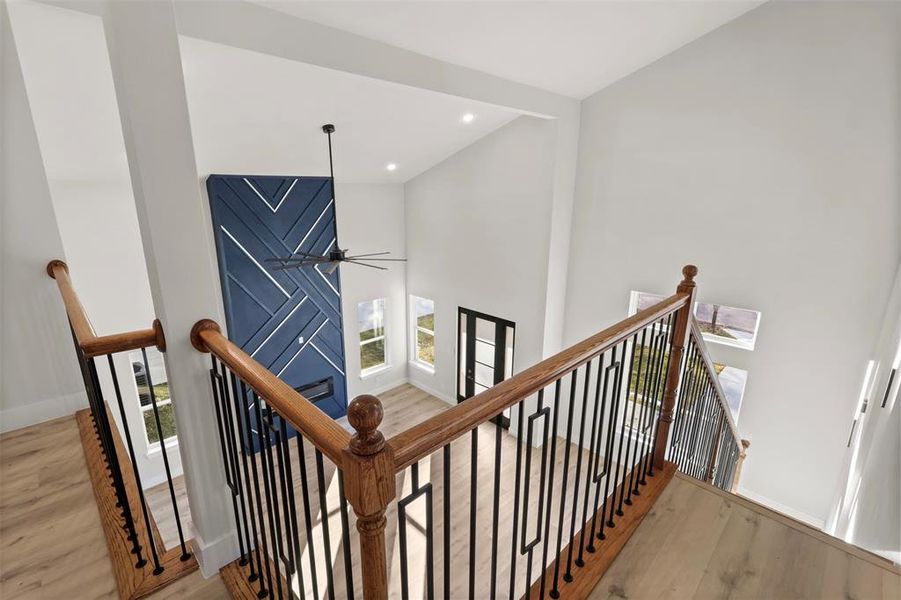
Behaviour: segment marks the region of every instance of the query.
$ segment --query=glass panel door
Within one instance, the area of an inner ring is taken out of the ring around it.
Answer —
[[[458,311],[458,403],[483,392],[512,375],[515,324],[508,320],[460,307]],[[503,427],[509,427],[509,410],[507,410],[495,421]]]

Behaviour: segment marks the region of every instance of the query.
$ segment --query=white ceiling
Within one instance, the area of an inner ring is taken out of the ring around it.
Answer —
[[[763,0],[650,1],[638,0],[602,1],[484,2],[432,1],[312,1],[256,0],[270,8],[449,62],[536,87],[581,99],[692,41],[761,4]]]
[[[180,38],[187,92],[199,172],[204,173],[302,174],[319,175],[328,174],[327,141],[320,125],[333,122],[337,129],[333,137],[336,177],[339,181],[402,182],[418,174],[518,116],[515,112],[447,95],[417,89],[190,38]],[[460,118],[468,112],[476,116],[470,124],[463,123]],[[385,169],[389,162],[398,165],[393,173]]]
[[[338,181],[404,182],[518,116],[515,112],[475,102],[184,37],[180,38],[198,173],[307,174],[328,174],[327,143],[320,125],[334,122],[335,168]],[[70,10],[25,1],[10,3],[11,23],[23,66],[28,93],[48,177],[52,180],[128,181],[128,168],[109,60],[100,18]],[[461,116],[469,111],[476,116],[471,124],[460,123]],[[393,173],[384,169],[389,162],[398,165]]]

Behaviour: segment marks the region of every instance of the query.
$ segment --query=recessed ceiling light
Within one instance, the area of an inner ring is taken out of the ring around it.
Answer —
[[[472,113],[466,113],[461,118],[462,122],[467,123],[471,123],[475,119],[475,115]]]
[[[397,165],[394,163],[389,163],[388,165],[387,163],[386,169],[389,171],[394,171],[397,169]]]

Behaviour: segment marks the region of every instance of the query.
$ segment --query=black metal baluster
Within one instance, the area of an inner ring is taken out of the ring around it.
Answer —
[[[145,368],[145,375],[147,383],[156,425],[160,438],[160,445],[174,516],[176,524],[180,547],[182,551],[181,560],[185,561],[189,559],[191,555],[186,548],[182,526],[168,457],[168,452],[166,446],[151,376],[149,365],[145,348],[141,348],[141,352]]]
[[[654,462],[653,458],[654,450],[657,446],[659,413],[662,407],[665,384],[669,363],[671,342],[673,313],[666,317],[665,336],[661,342],[660,355],[658,361],[658,371],[655,383],[654,400],[649,425],[652,429],[648,436],[649,445],[646,451],[646,462],[643,473],[647,476],[654,477]],[[644,476],[641,481],[642,486],[647,483]]]
[[[134,471],[135,477],[135,481],[145,522],[148,532],[151,530],[144,492],[137,466],[137,461],[131,435],[129,428],[116,370],[113,362],[112,355],[107,355],[111,376],[126,440],[127,447],[132,464],[135,465]],[[146,560],[141,556],[141,547],[133,523],[132,525],[129,537],[133,544],[132,553],[136,555],[137,559],[135,565],[136,568],[141,568],[146,564]]]
[[[613,448],[616,443],[617,422],[620,412],[621,396],[620,392],[624,373],[627,348],[627,341],[623,341],[620,346],[621,350],[615,377],[612,388],[612,397],[613,403],[609,420],[608,433],[608,469],[606,478],[601,527],[597,537],[601,540],[605,539],[604,527],[615,528],[615,523],[613,519],[616,502],[616,483],[619,471],[619,464],[613,465]],[[607,510],[609,503],[609,515]]]
[[[648,416],[655,409],[656,399],[653,387],[655,379],[659,372],[660,365],[657,359],[663,334],[662,330],[658,330],[658,326],[662,327],[662,321],[655,321],[651,327],[651,341],[642,393],[642,406],[639,417],[638,438],[636,442],[636,450],[637,462],[633,471],[633,476],[630,481],[630,488],[634,495],[640,495],[639,485],[645,480],[646,457],[648,452],[648,443],[651,436],[647,430],[649,426]]]
[[[272,555],[267,554],[268,562],[272,562],[274,573],[274,589],[274,595],[278,598],[283,598],[282,582],[279,561],[280,548],[281,544],[280,537],[280,531],[276,523],[277,499],[273,499],[275,491],[271,489],[270,474],[271,462],[270,445],[270,433],[264,433],[267,426],[263,416],[262,397],[253,392],[254,408],[257,426],[257,433],[264,491],[266,502],[266,510],[273,551]]]
[[[221,388],[221,400],[224,407],[225,421],[225,431],[232,462],[234,491],[237,498],[244,525],[244,529],[247,552],[247,561],[252,578],[248,580],[252,582],[256,580],[252,557],[250,556],[251,550],[247,503],[249,500],[241,490],[241,462],[238,454],[244,452],[244,439],[242,433],[240,439],[235,430],[235,422],[241,420],[237,416],[235,407],[237,403],[233,397],[230,402],[226,366],[222,364],[222,371],[219,381]],[[234,397],[237,393],[234,377],[232,374],[232,391]],[[247,469],[245,453],[244,469]],[[246,492],[249,493],[249,485]],[[238,534],[240,540],[240,528]],[[250,513],[252,518],[252,507]]]
[[[316,556],[312,520],[311,506],[310,501],[305,449],[303,436],[299,432],[296,437],[298,458],[299,464],[305,528],[306,532],[306,538],[310,563],[310,570],[313,595],[316,599],[320,598],[318,582],[318,571],[316,563]],[[326,565],[331,558],[326,557]]]
[[[632,394],[631,411],[631,417],[629,420],[629,425],[626,430],[627,437],[626,460],[626,464],[629,469],[628,473],[624,475],[623,487],[623,491],[622,495],[626,496],[624,503],[628,505],[632,505],[632,481],[635,471],[635,457],[632,452],[633,442],[633,438],[636,434],[635,429],[635,415],[638,403],[638,392],[642,382],[643,371],[642,366],[647,362],[644,358],[646,346],[647,327],[641,330],[641,340],[638,349],[638,368],[636,373],[634,389],[632,391],[632,380],[630,375],[630,381],[629,390],[627,390],[627,399],[630,390]],[[641,424],[639,415],[639,429]],[[635,445],[637,449],[637,440],[635,440]]]
[[[616,357],[616,346],[611,349],[611,363],[604,370],[603,383],[601,393],[600,422],[601,429],[598,434],[596,454],[599,460],[601,449],[601,438],[604,437],[604,465],[601,472],[595,475],[595,493],[593,505],[591,533],[587,551],[595,552],[594,539],[604,539],[603,531],[606,515],[606,500],[609,489],[611,459],[615,412],[615,399],[610,411],[606,411],[609,385],[611,377],[609,372],[614,371],[613,378],[615,382],[621,364]],[[605,486],[603,509],[599,512],[601,480],[605,482]],[[598,517],[599,513],[601,517],[600,533],[596,534]],[[604,419],[605,411],[608,415],[606,430],[604,426]]]
[[[491,558],[490,578],[489,587],[489,598],[493,600],[496,596],[497,580],[496,582],[497,565],[499,506],[502,457],[501,451],[502,433],[502,428],[499,424],[495,424],[495,441],[494,474],[493,502],[492,515]]]
[[[354,594],[353,573],[351,549],[351,543],[349,523],[348,505],[344,490],[344,482],[343,473],[339,468],[338,472],[339,494],[340,499],[339,504],[341,516],[342,536],[343,553],[344,557],[345,579],[347,598],[353,598]],[[431,563],[428,567],[431,568]]]
[[[539,598],[543,599],[545,594],[546,582],[545,571],[547,567],[547,560],[548,550],[550,543],[550,525],[552,513],[552,501],[553,487],[555,472],[558,418],[559,414],[560,384],[560,378],[554,382],[554,411],[553,422],[551,428],[551,439],[550,464],[547,491],[544,531],[544,540],[542,554]]]
[[[450,491],[451,449],[449,443],[444,446],[442,451],[443,457],[443,574],[444,600],[450,600],[450,544],[451,522],[450,499]]]
[[[250,522],[253,534],[253,547],[256,560],[256,573],[251,569],[251,574],[247,579],[251,583],[259,579],[259,585],[258,596],[263,598],[267,593],[263,585],[263,569],[256,515],[254,513],[253,499],[251,495],[251,477],[248,462],[253,462],[255,472],[256,466],[254,457],[248,459],[247,452],[248,442],[251,438],[249,427],[249,417],[246,404],[247,392],[243,382],[241,382],[241,392],[239,396],[236,376],[227,370],[223,364],[223,377],[229,375],[231,385],[232,397],[238,429],[240,449],[243,464],[244,488],[247,499]],[[260,516],[260,528],[264,527],[259,502],[257,497],[257,510]],[[245,419],[247,423],[247,429],[245,429]],[[251,552],[250,547],[247,552]]]
[[[598,430],[599,412],[601,403],[600,394],[604,370],[604,364],[605,354],[602,353],[598,358],[598,366],[596,378],[594,402],[593,406],[591,423],[592,423],[589,446],[589,451],[585,490],[584,492],[579,547],[579,551],[575,564],[580,567],[584,566],[584,556],[586,532],[587,531],[588,507],[591,488],[591,482],[597,484],[599,480],[595,478],[596,465],[599,458],[596,454],[596,440],[599,436]],[[589,534],[589,546],[592,539]]]
[[[526,457],[524,467],[524,475],[525,479],[522,488],[522,520],[520,548],[519,553],[526,556],[526,570],[525,589],[527,594],[531,586],[533,557],[535,546],[542,541],[541,518],[544,512],[546,478],[548,453],[547,448],[549,431],[550,409],[544,407],[544,388],[538,390],[537,411],[528,417],[528,423],[526,441]],[[531,463],[535,424],[540,417],[545,419],[542,427],[543,435],[541,447],[541,459],[539,475],[538,502],[535,524],[535,536],[531,541],[527,541],[528,527],[529,502],[531,497]]]
[[[624,441],[628,434],[627,432],[630,425],[629,416],[629,387],[631,380],[637,343],[637,333],[632,336],[631,342],[632,346],[628,366],[624,373],[621,377],[624,378],[626,387],[623,393],[622,383],[616,393],[623,395],[624,399],[623,416],[623,420],[620,431],[620,438],[617,453],[617,479],[619,479],[619,472],[621,466],[622,474],[619,502],[615,512],[616,516],[624,516],[623,508],[625,485],[625,480],[628,474],[629,465],[622,462],[622,453]],[[614,495],[616,492],[616,479],[614,482]]]
[[[266,528],[259,479],[259,470],[256,457],[251,455],[249,461],[252,468],[252,476],[254,494],[259,521],[259,536],[262,543],[262,557],[260,553],[260,545],[255,546],[259,560],[264,564],[268,589],[264,587],[261,579],[258,597],[262,598],[272,593],[273,588],[272,573],[272,562],[270,558]],[[249,439],[254,431],[253,424],[250,419],[250,410],[258,411],[258,399],[254,391],[250,395],[253,408],[246,406],[236,407],[246,420],[246,429]],[[240,383],[242,394],[242,404],[247,398],[248,391],[242,379]],[[262,430],[261,419],[257,417],[257,436],[262,438]],[[273,529],[270,522],[270,534]],[[262,453],[262,443],[259,451]],[[261,576],[263,571],[260,566]]]
[[[549,593],[550,597],[555,599],[560,597],[558,586],[559,580],[560,562],[559,558],[561,553],[562,543],[563,525],[565,506],[565,501],[568,478],[569,462],[569,458],[571,451],[571,442],[573,415],[573,403],[576,392],[576,380],[578,372],[578,368],[570,374],[571,381],[568,407],[567,422],[567,435],[566,439],[560,498],[560,504],[558,525],[557,532],[557,544],[555,565],[552,589]]]
[[[334,586],[333,573],[330,565],[332,558],[328,517],[328,510],[324,475],[323,456],[318,447],[315,451],[316,465],[316,469],[320,507],[320,516],[322,524],[324,553],[327,564],[326,570],[327,588],[327,593],[329,600],[334,600]]]
[[[267,450],[271,485],[275,504],[271,509],[274,513],[276,524],[277,539],[279,543],[278,555],[285,562],[285,578],[288,596],[291,597],[293,592],[291,584],[296,567],[293,557],[293,541],[290,535],[290,510],[287,499],[287,484],[284,466],[280,449],[282,444],[281,435],[283,427],[275,421],[282,416],[272,410],[271,406],[267,404],[266,411],[266,424],[274,439],[275,451],[273,452],[271,444]],[[282,507],[280,511],[278,507],[280,495]],[[284,525],[287,518],[288,524]]]
[[[223,383],[218,371],[215,355],[211,355],[210,383],[213,394],[213,402],[216,415],[216,419],[224,470],[226,477],[226,483],[229,488],[236,526],[240,557],[239,563],[242,567],[248,563],[248,554],[250,550],[249,540],[245,550],[244,539],[241,534],[241,521],[239,515],[238,505],[239,487],[240,483],[235,471],[234,457],[230,455],[226,440],[226,429],[223,405],[227,405],[228,401],[224,395]],[[253,570],[253,566],[251,561],[251,573]]]
[[[280,447],[287,477],[287,493],[291,539],[293,551],[292,559],[298,579],[298,590],[301,597],[305,596],[305,579],[302,561],[302,552],[300,548],[299,529],[294,490],[293,471],[290,455],[289,441],[291,429],[283,416],[280,421],[281,425]],[[288,581],[289,592],[293,593],[293,581]],[[343,498],[343,481],[339,478]],[[348,597],[353,597],[351,592]],[[297,437],[301,436],[298,431]],[[348,589],[352,590],[352,585]]]
[[[516,540],[518,528],[520,491],[522,456],[523,430],[524,406],[524,401],[520,401],[518,405],[519,411],[517,422],[517,436],[516,440],[517,448],[515,464],[514,491],[513,514],[511,541],[511,554],[510,587],[509,598],[515,598],[516,565],[517,559]],[[470,597],[473,597],[471,592]]]
[[[470,505],[469,542],[469,597],[474,599],[475,595],[476,546],[477,490],[478,468],[478,425],[471,431],[470,484]]]
[[[585,365],[583,377],[583,391],[579,438],[577,449],[576,466],[573,489],[569,540],[575,539],[575,527],[578,515],[578,502],[584,441],[585,425],[592,368],[592,362],[590,359]],[[573,550],[572,541],[568,545],[566,570],[563,577],[564,581],[569,582],[573,580],[572,570]]]
[[[419,469],[419,463],[414,463],[411,467],[411,492],[398,502],[398,531],[400,555],[401,579],[401,600],[406,600],[410,597],[409,590],[409,578],[408,555],[406,531],[406,507],[421,496],[425,495],[426,510],[426,598],[434,598],[434,558],[432,530],[433,526],[432,509],[432,487],[431,483],[420,486]]]

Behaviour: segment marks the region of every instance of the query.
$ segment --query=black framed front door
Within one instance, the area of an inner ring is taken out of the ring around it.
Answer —
[[[515,322],[469,309],[459,307],[458,311],[457,378],[457,401],[461,402],[482,392],[512,375],[515,331]],[[509,427],[509,410],[499,416],[496,422],[503,427]]]

